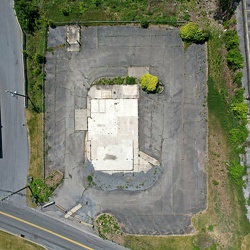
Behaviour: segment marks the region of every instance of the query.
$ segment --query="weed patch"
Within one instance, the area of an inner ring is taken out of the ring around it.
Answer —
[[[40,204],[45,202],[48,201],[53,192],[63,179],[63,174],[58,171],[56,171],[50,175],[45,179],[33,179],[31,183],[30,182],[30,187],[32,191],[35,202]]]
[[[119,242],[119,240],[123,237],[121,237],[123,234],[118,222],[115,218],[115,217],[109,214],[105,214],[105,213],[98,216],[95,222],[95,226],[98,232],[100,237],[104,239],[108,239],[114,241]]]

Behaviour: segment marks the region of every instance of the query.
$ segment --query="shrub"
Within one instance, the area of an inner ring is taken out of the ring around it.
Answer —
[[[103,0],[92,0],[92,3],[97,7],[101,6],[103,2]]]
[[[14,6],[17,14],[18,20],[21,26],[26,32],[31,32],[32,34],[35,30],[36,24],[36,22],[40,17],[38,6],[34,4],[31,0],[14,0]]]
[[[36,62],[36,63],[41,64],[43,63],[45,58],[44,57],[44,56],[38,53],[36,53],[34,58]]]
[[[185,25],[181,27],[180,31],[180,35],[183,40],[188,42],[201,43],[205,42],[208,37],[208,34],[199,28],[199,25],[195,23],[191,22],[190,22]]]
[[[231,137],[229,137],[232,144],[237,147],[246,141],[248,135],[248,131],[246,127],[245,126],[242,126],[234,128],[229,131],[229,136]]]
[[[152,75],[148,73],[144,74],[140,79],[140,84],[141,88],[145,91],[152,92],[154,92],[156,89],[159,81],[157,76]]]
[[[236,32],[236,31],[229,30],[225,32],[223,36],[223,39],[225,43],[225,45],[227,49],[228,50],[235,49],[239,47],[239,38]]]
[[[241,186],[244,184],[244,180],[243,182],[242,177],[245,171],[245,168],[242,166],[236,161],[232,161],[229,166],[228,168],[230,177],[232,178],[232,180],[236,185]]]
[[[61,11],[64,16],[69,16],[70,12],[69,7],[65,6],[61,8]]]
[[[147,29],[149,26],[149,22],[146,20],[142,20],[141,23],[141,27],[145,29]]]
[[[36,76],[38,76],[42,71],[40,67],[38,67],[33,70],[33,74]]]
[[[115,84],[122,85],[124,83],[124,79],[121,77],[117,77],[114,83]]]
[[[125,81],[127,85],[132,85],[136,84],[136,79],[133,77],[126,76],[126,77]]]
[[[242,85],[242,79],[243,75],[242,71],[237,71],[237,72],[234,77],[233,81],[236,85],[237,84],[238,87],[241,87]]]
[[[227,29],[231,27],[231,26],[235,26],[237,23],[237,22],[236,18],[232,18],[234,19],[227,20],[223,22],[223,25],[225,29]]]
[[[232,99],[231,106],[231,107],[238,103],[244,102],[244,92],[245,92],[244,88],[239,88],[241,89],[236,90],[234,95]]]
[[[234,114],[238,119],[243,120],[247,119],[248,109],[248,105],[246,103],[242,102],[240,103],[238,103],[231,105],[231,108]]]
[[[92,183],[93,179],[93,178],[90,174],[87,178],[90,184]]]
[[[30,187],[32,191],[32,194],[35,199],[36,203],[41,203],[45,202],[49,200],[49,196],[51,195],[53,191],[52,188],[48,187],[44,180],[40,179],[36,179],[31,182]]]
[[[242,68],[243,68],[244,64],[243,65],[244,60],[243,56],[241,54],[239,49],[237,48],[229,50],[226,57],[227,61],[227,62],[229,66],[230,67],[235,70]]]

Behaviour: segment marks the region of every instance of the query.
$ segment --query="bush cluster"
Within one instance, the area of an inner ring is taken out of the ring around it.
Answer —
[[[34,198],[36,203],[43,203],[49,200],[50,195],[52,194],[55,188],[51,187],[50,187],[46,184],[45,180],[40,179],[36,179],[31,182],[30,187],[32,191],[32,194]]]
[[[37,20],[39,20],[40,16],[39,10],[37,5],[34,4],[32,0],[14,0],[15,8],[17,16],[21,26],[26,32],[30,33],[34,32],[36,25]]]
[[[99,232],[99,236],[104,239],[108,239],[112,240],[116,235],[122,235],[122,231],[120,227],[116,218],[111,215],[107,214],[101,214],[96,220],[97,231]]]
[[[144,74],[140,79],[140,85],[143,90],[149,92],[155,92],[157,88],[157,86],[159,82],[158,77],[150,74],[148,73]]]
[[[106,78],[101,78],[97,80],[96,80],[95,84],[98,85],[133,85],[137,83],[136,80],[136,78],[127,76],[126,77],[122,77]]]
[[[185,25],[181,27],[180,31],[180,35],[183,41],[197,43],[201,43],[205,42],[208,38],[208,33],[201,29],[200,29],[199,25],[193,22],[190,22]]]
[[[244,89],[242,88],[238,90],[237,90],[231,101],[230,109],[233,114],[236,121],[235,125],[229,132],[229,138],[231,142],[234,147],[236,152],[241,152],[248,135],[248,131],[246,127],[247,122],[248,106],[244,101]]]
[[[245,171],[245,168],[242,166],[236,161],[231,161],[229,167],[228,166],[229,174],[231,178],[235,184],[241,187],[244,183],[244,180],[243,182],[242,177]]]
[[[237,86],[237,87],[241,87],[242,86],[242,82],[243,72],[239,70],[239,71],[236,72],[234,76],[233,81]]]
[[[243,68],[244,64],[244,59],[242,55],[241,54],[239,47],[239,39],[236,31],[234,30],[229,30],[225,32],[223,36],[225,44],[225,46],[227,50],[227,55],[226,57],[228,65],[231,69],[236,70]]]

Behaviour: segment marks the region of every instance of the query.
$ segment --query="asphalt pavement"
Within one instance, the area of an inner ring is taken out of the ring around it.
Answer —
[[[22,38],[19,26],[13,10],[13,1],[5,0],[1,0],[0,3],[0,59],[0,89],[1,125],[0,148],[1,152],[0,157],[0,198],[4,197],[9,194],[22,188],[26,185],[26,179],[28,167],[28,143],[25,117],[24,98],[22,97],[12,97],[9,93],[5,93],[4,90],[16,91],[21,94],[23,94],[24,90],[22,54]],[[18,199],[19,195],[15,195],[11,199]],[[26,194],[24,190],[22,194]]]
[[[81,202],[82,208],[78,211],[76,216],[89,223],[100,213],[105,212],[113,214],[123,226],[125,232],[135,234],[183,234],[193,232],[191,221],[192,215],[206,209],[206,178],[205,165],[207,149],[207,122],[206,99],[207,89],[206,84],[207,78],[206,45],[192,45],[185,51],[178,30],[155,27],[147,29],[131,26],[81,27],[81,42],[82,46],[80,52],[68,52],[66,41],[66,27],[49,28],[48,44],[49,50],[46,56],[45,108],[46,128],[46,174],[56,169],[64,171],[64,183],[56,190],[55,201],[67,211]],[[109,175],[99,171],[95,171],[84,155],[86,131],[75,130],[74,117],[75,109],[86,109],[88,90],[95,80],[101,77],[127,76],[129,66],[149,67],[150,74],[158,76],[164,86],[164,91],[160,94],[150,94],[140,91],[139,106],[139,146],[141,150],[159,161],[161,165],[157,170],[154,166],[151,172],[127,174],[126,173]],[[95,185],[90,188],[87,176],[92,174]],[[122,177],[124,185],[118,184]],[[129,186],[133,182],[138,184]]]

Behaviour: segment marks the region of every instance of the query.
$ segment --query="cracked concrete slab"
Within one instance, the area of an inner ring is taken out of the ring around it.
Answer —
[[[56,190],[55,202],[68,210],[78,204],[84,205],[76,214],[89,224],[101,212],[110,212],[124,225],[123,230],[128,233],[162,235],[192,233],[191,216],[206,208],[206,178],[205,165],[207,149],[206,98],[207,91],[206,86],[206,45],[191,45],[185,52],[178,30],[167,30],[163,28],[144,29],[136,27],[127,26],[113,27],[103,27],[85,27],[81,29],[81,40],[85,47],[79,52],[67,52],[66,46],[59,46],[65,37],[65,28],[60,27],[49,30],[48,44],[54,48],[47,53],[45,93],[46,117],[46,127],[48,154],[46,158],[46,170],[61,169],[65,174],[65,179],[62,185]],[[160,94],[147,94],[140,90],[138,103],[139,113],[139,149],[159,161],[160,166],[154,167],[145,173],[141,172],[133,174],[114,173],[110,175],[94,170],[92,164],[84,158],[85,140],[86,131],[74,131],[74,115],[75,109],[85,109],[87,105],[87,97],[91,84],[100,77],[108,77],[127,76],[129,67],[145,67],[149,67],[149,73],[157,75],[164,86],[164,91]],[[88,181],[88,175],[92,176],[94,184]]]

